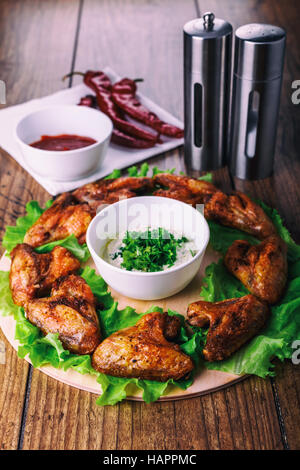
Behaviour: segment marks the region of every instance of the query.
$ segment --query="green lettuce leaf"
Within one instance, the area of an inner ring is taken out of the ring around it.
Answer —
[[[104,178],[105,179],[115,179],[120,177],[121,175],[121,170],[117,169],[114,169],[111,173]]]
[[[210,231],[210,238],[209,242],[215,250],[219,252],[224,255],[225,255],[228,249],[236,239],[242,240],[246,240],[253,244],[257,244],[260,242],[256,238],[248,234],[237,229],[222,226],[214,221],[209,220],[208,223]]]
[[[84,279],[90,287],[93,293],[96,297],[99,305],[104,309],[109,309],[114,303],[114,301],[109,291],[108,292],[108,287],[106,283],[102,277],[97,275],[94,269],[88,266],[81,270],[80,274]]]
[[[213,175],[210,171],[209,173],[206,173],[206,174],[199,177],[198,179],[201,180],[206,181],[212,183],[213,181]]]
[[[288,257],[291,261],[300,260],[300,245],[296,244],[296,243],[292,238],[290,233],[284,225],[283,220],[276,209],[270,207],[261,201],[259,199],[257,202],[259,203],[266,213],[271,219],[277,229],[278,232],[282,239],[287,243],[288,249]]]
[[[128,168],[127,172],[129,177],[143,177],[147,176],[149,170],[149,166],[147,163],[143,163],[140,168],[139,170],[137,167],[138,166],[133,166],[129,168]]]
[[[56,246],[61,246],[69,250],[80,262],[84,262],[88,260],[90,256],[90,254],[86,243],[80,245],[77,239],[73,233],[64,239],[59,240],[45,244],[34,249],[39,253],[45,253],[49,252]]]
[[[18,244],[23,242],[24,237],[27,231],[36,221],[46,209],[42,209],[37,201],[31,201],[26,204],[26,210],[27,214],[23,217],[19,217],[16,221],[16,226],[7,226],[6,231],[3,238],[2,244],[6,250],[10,253],[14,247]],[[46,208],[51,206],[52,201],[48,201],[46,204]]]
[[[160,169],[156,166],[155,165],[152,169],[152,177],[156,176],[157,174],[166,173],[170,174],[174,174],[174,173],[176,170],[176,168],[168,169]]]
[[[145,162],[139,168],[135,165],[127,169],[128,176],[133,177],[144,177],[148,175],[149,169],[149,165]],[[174,174],[177,168],[167,169],[160,169],[155,165],[152,169],[152,178],[158,174],[165,173]],[[115,179],[120,177],[122,173],[120,169],[114,169],[113,172],[103,179]],[[212,182],[213,177],[211,173],[207,173],[197,178],[204,181]],[[181,171],[179,174],[185,176],[184,172]]]
[[[215,302],[223,300],[237,297],[241,297],[245,295],[249,294],[249,292],[243,284],[239,280],[229,273],[223,262],[221,258],[218,263],[212,263],[206,267],[205,274],[202,287],[200,294],[205,300],[211,302]]]
[[[176,386],[184,390],[188,388],[193,382],[193,378],[183,381],[176,381],[170,380],[166,382],[161,382],[146,380],[120,378],[99,374],[97,381],[101,386],[103,393],[95,402],[99,405],[113,405],[121,401],[135,392],[136,387],[143,391],[143,399],[147,404],[155,401],[165,394],[170,387]]]
[[[37,201],[32,201],[26,204],[26,215],[17,219],[15,226],[7,226],[2,243],[9,254],[15,246],[20,243],[23,243],[24,237],[29,228],[34,224],[46,209],[50,207],[53,201],[49,200],[46,204],[44,209],[40,207]],[[79,261],[84,262],[90,257],[90,254],[86,244],[80,245],[74,234],[72,234],[64,239],[48,243],[34,249],[39,253],[45,253],[51,251],[55,246],[59,245],[64,247],[70,251]]]
[[[14,304],[9,287],[9,272],[0,271],[0,292],[1,304],[0,311],[2,316],[7,316],[16,314],[18,307]]]

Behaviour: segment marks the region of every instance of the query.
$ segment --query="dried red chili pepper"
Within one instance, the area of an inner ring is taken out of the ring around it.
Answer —
[[[154,147],[153,146],[152,142],[144,140],[128,135],[117,129],[113,129],[111,140],[114,143],[123,146],[131,148],[142,149]],[[86,95],[80,99],[79,106],[85,106],[93,108],[97,108],[96,97],[93,95]]]
[[[79,103],[77,104],[80,106],[84,106],[92,108],[96,108],[97,106],[96,97],[93,95],[87,95],[81,98]]]
[[[84,74],[80,72],[73,72],[65,76],[64,79],[72,75],[77,74],[83,75],[83,82],[94,91],[96,95],[98,105],[101,111],[110,117],[117,129],[135,137],[152,142],[153,146],[157,143],[159,137],[143,129],[136,125],[126,121],[123,113],[115,104],[112,99],[111,92],[112,85],[108,76],[100,71],[88,71]]]
[[[115,104],[130,116],[154,129],[159,133],[169,137],[182,138],[184,134],[183,130],[173,125],[163,122],[156,114],[152,112],[143,105],[141,103],[136,96],[136,89],[137,91],[136,81],[125,78],[114,84],[111,89],[112,93],[112,98]]]
[[[116,144],[131,148],[142,149],[150,148],[154,146],[151,142],[128,135],[118,129],[114,129],[112,133],[111,141]]]

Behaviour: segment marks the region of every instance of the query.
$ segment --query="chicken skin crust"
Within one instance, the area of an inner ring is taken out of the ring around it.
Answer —
[[[206,344],[202,353],[207,361],[219,361],[228,358],[244,344],[261,330],[269,316],[269,308],[267,304],[250,294],[243,297],[226,300],[214,303],[203,301],[195,302],[189,305],[187,313],[188,319],[188,323],[193,326],[202,327],[209,325]]]
[[[183,353],[178,345],[170,342],[169,340],[174,340],[178,334],[180,329],[180,322],[178,318],[174,316],[170,316],[166,313],[162,314],[157,312],[144,315],[135,326],[123,329],[114,333],[103,341],[95,351],[92,357],[92,363],[94,368],[99,372],[117,377],[136,378],[148,380],[154,380],[163,382],[169,379],[177,380],[188,375],[193,370],[194,366],[190,357]]]
[[[211,183],[186,176],[173,175],[166,173],[161,174],[158,174],[153,178],[155,185],[162,186],[168,189],[158,189],[152,194],[154,195],[178,200],[193,205],[205,203],[207,199],[211,197],[212,194],[219,190]]]
[[[58,333],[60,339],[64,348],[76,354],[91,354],[99,344],[101,337],[98,317],[95,308],[95,299],[89,286],[80,276],[70,275],[61,278],[57,280],[51,292],[51,296],[46,298],[36,299],[28,303],[25,310],[28,320],[39,328],[45,335],[49,333]]]
[[[88,204],[79,204],[70,193],[62,193],[54,202],[51,207],[46,210],[27,232],[24,238],[24,242],[34,247],[37,247],[50,242],[63,239],[74,233],[80,244],[85,242],[85,237],[88,226],[95,214]]]
[[[96,181],[97,182],[87,184],[73,191],[72,196],[78,201],[82,203],[87,203],[94,211],[98,210],[105,205],[114,203],[120,200],[135,197],[141,194],[149,193],[153,187],[153,178],[147,177],[120,177],[115,179],[104,179]]]
[[[264,239],[269,236],[277,233],[276,228],[260,206],[256,204],[248,197],[244,194],[239,192],[229,196],[220,191],[211,183],[193,178],[169,174],[159,174],[154,177],[154,181],[156,185],[164,187],[168,189],[158,189],[153,193],[154,195],[176,199],[194,206],[201,203],[205,204],[204,211],[205,217],[209,220],[214,220],[226,226],[236,228],[251,234],[260,239]]]
[[[275,227],[262,208],[252,201],[249,197],[242,193],[238,192],[228,196],[220,191],[216,191],[205,205],[204,212],[205,217],[209,220],[213,220],[223,225],[239,229],[256,237],[262,240],[272,235],[276,235],[277,232]]]
[[[248,242],[244,240],[236,240],[228,249],[224,259],[224,263],[229,271],[242,282],[249,291],[261,299],[271,304],[278,302],[282,295],[287,281],[287,248],[285,242],[280,238],[276,236],[271,236],[257,245],[252,245]]]
[[[28,302],[36,297],[49,294],[52,285],[59,277],[76,272],[80,267],[80,263],[65,247],[56,246],[51,252],[43,254],[37,254],[30,245],[23,243],[16,246],[11,253],[11,267],[9,277],[10,287],[14,303],[20,306],[25,306]]]

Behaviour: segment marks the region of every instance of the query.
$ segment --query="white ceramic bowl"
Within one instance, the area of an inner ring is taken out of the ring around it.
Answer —
[[[87,231],[87,244],[98,271],[108,285],[125,296],[136,299],[151,300],[165,298],[175,294],[185,288],[198,272],[209,238],[209,227],[203,215],[191,206],[176,200],[161,197],[145,196],[120,201],[107,207],[97,214],[90,224]],[[190,240],[195,241],[198,251],[196,255],[189,261],[168,270],[150,273],[129,271],[116,267],[105,261],[102,257],[108,240],[127,230],[149,227],[162,227],[170,231],[175,231],[185,236]]]
[[[66,105],[60,106],[52,106],[36,111],[30,113],[23,117],[18,123],[15,130],[15,138],[26,162],[35,172],[44,177],[59,181],[68,181],[75,180],[90,174],[102,164],[106,153],[113,127],[110,119],[100,111],[82,106]],[[44,150],[32,147],[29,144],[39,140],[42,135],[59,135],[61,134],[74,134],[92,138],[97,141],[95,144],[74,150],[64,151],[54,151]]]

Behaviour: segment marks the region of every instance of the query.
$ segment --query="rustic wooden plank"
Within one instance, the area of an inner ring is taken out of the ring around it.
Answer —
[[[79,2],[55,1],[48,1],[40,2],[36,0],[25,2],[18,0],[1,0],[0,29],[0,78],[6,82],[7,92],[7,104],[11,105],[50,93],[62,87],[61,76],[70,69],[76,26]],[[0,449],[16,449],[18,445],[29,367],[25,361],[18,359],[16,354],[4,338],[1,331],[0,340],[4,342],[6,349],[6,364],[0,366]],[[38,199],[40,203],[44,203],[50,196],[10,157],[4,152],[0,150],[0,235],[2,239],[6,224],[15,224],[15,219],[25,213],[25,203],[32,199]]]
[[[18,358],[14,350],[7,342],[1,330],[0,331],[0,338],[1,348],[5,347],[5,362],[0,364],[0,380],[1,384],[0,395],[0,450],[13,450],[17,449],[19,440],[19,434],[22,416],[24,398],[26,391],[26,385],[28,370],[28,365],[24,364],[24,361]]]
[[[100,449],[103,440],[106,448],[115,448],[115,439],[112,431],[116,427],[112,415],[117,417],[118,407],[104,408],[99,408],[95,403],[96,396],[65,385],[41,373],[33,373],[28,413],[24,436],[24,449],[53,449],[57,450],[70,449]]]
[[[269,382],[260,380],[252,377],[240,383],[218,392],[182,402],[175,403],[176,411],[176,432],[179,449],[220,449],[224,450],[233,449],[278,449],[282,448],[280,432],[276,416],[276,410]]]
[[[288,446],[292,450],[300,450],[300,435],[299,431],[300,415],[300,376],[299,365],[294,365],[286,360],[284,364],[277,364],[276,372],[277,374],[274,380],[274,390],[279,400],[281,416],[283,420],[283,432],[285,433]]]

